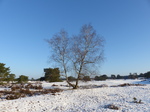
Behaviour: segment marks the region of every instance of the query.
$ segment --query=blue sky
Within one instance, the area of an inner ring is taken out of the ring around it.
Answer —
[[[150,70],[150,43],[150,0],[0,0],[0,51],[1,49],[0,58],[0,62],[3,63],[10,67],[12,73],[15,73],[17,77],[20,75],[26,75],[34,78],[38,78],[44,75],[43,68],[52,67],[48,61],[50,53],[48,45],[44,40],[51,38],[54,34],[58,32],[63,28],[68,32],[70,36],[78,33],[82,25],[91,23],[99,35],[103,36],[106,40],[104,51],[105,49],[105,60],[100,69],[101,74],[105,74],[109,75],[114,74],[127,75],[134,72],[141,73],[146,72]]]

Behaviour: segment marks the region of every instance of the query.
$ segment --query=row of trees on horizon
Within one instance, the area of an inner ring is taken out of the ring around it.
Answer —
[[[93,78],[92,78],[89,76],[85,74],[82,74],[79,79],[79,80],[86,81],[96,80],[97,81],[102,81],[108,79],[134,79],[143,78],[141,79],[146,78],[150,78],[150,72],[145,72],[147,73],[140,73],[139,75],[136,73],[129,73],[129,75],[124,76],[118,75],[120,74],[116,75],[110,75],[112,76],[102,75],[96,76]],[[51,68],[46,68],[48,69],[44,69],[45,75],[45,76],[38,79],[36,80],[45,81],[54,82],[58,82],[64,80],[66,80],[66,78],[62,78],[60,74],[59,68],[53,68],[55,69]],[[68,76],[68,80],[71,81],[76,81],[77,79],[77,78],[72,76]]]
[[[145,73],[140,73],[139,75],[136,73],[129,73],[129,75],[124,76],[118,75],[120,74],[116,75],[110,75],[112,76],[102,75],[96,76],[93,78],[91,78],[91,77],[84,74],[82,74],[82,75],[79,79],[79,80],[86,81],[96,80],[97,81],[102,81],[108,79],[134,79],[143,78],[147,79],[145,78],[150,78],[150,71]],[[17,79],[15,74],[10,73],[10,69],[9,67],[5,67],[5,64],[4,63],[0,63],[0,84],[2,84],[4,80],[5,81],[8,83],[10,82],[17,81],[19,83],[24,83],[28,81],[29,79],[28,76],[22,75],[20,75]],[[35,81],[41,81],[56,82],[60,82],[67,79],[64,78],[62,77],[61,76],[59,68],[46,68],[48,69],[44,69],[45,74],[44,77],[41,77],[37,79],[33,79],[33,78],[29,80]],[[69,76],[68,79],[69,81],[73,81],[78,80],[75,77],[71,76]]]

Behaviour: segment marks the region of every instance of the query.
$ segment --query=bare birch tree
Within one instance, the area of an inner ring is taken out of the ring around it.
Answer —
[[[70,57],[69,59],[70,53],[70,47],[68,34],[65,30],[61,30],[61,31],[52,37],[51,39],[47,40],[46,40],[50,46],[52,50],[51,55],[50,59],[51,58],[52,59],[60,65],[61,69],[60,68],[61,72],[62,73],[63,73],[66,78],[67,83],[71,86],[74,87],[74,85],[69,82],[68,77],[69,65],[70,59],[69,61]]]
[[[75,89],[79,88],[78,87],[78,83],[81,76],[86,72],[86,73],[91,71],[93,66],[101,63],[98,62],[101,62],[103,59],[103,45],[104,41],[102,37],[96,34],[96,32],[90,24],[87,25],[83,25],[80,31],[79,35],[75,36],[69,38],[67,32],[63,30],[62,30],[57,34],[53,36],[50,40],[47,40],[47,41],[52,49],[53,50],[51,59],[52,58],[53,58],[55,62],[59,63],[63,69],[63,72],[66,77],[67,83]],[[77,75],[75,84],[70,83],[68,80],[68,73],[69,67],[73,70],[76,75]]]

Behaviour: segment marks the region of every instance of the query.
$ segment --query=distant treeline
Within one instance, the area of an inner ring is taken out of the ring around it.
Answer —
[[[122,76],[118,74],[119,75],[111,75],[110,77],[106,75],[96,76],[95,76],[94,80],[100,80],[113,79],[134,79],[143,78],[147,79],[145,78],[150,78],[150,71],[145,73],[140,73],[139,75],[136,73],[132,73],[134,74],[130,73],[130,74],[126,76]]]
[[[82,77],[80,77],[80,80],[85,81],[92,81],[90,80],[102,81],[108,79],[139,79],[137,78],[143,79],[150,78],[150,71],[145,73],[140,73],[139,75],[136,73],[130,73],[129,75],[123,76],[122,76],[118,74],[119,75],[113,75],[109,76],[105,75],[96,76],[93,78],[89,77],[91,76],[86,76],[84,73]],[[44,77],[42,77],[39,79],[37,80],[44,81],[44,80],[47,81],[52,82],[66,80],[66,78],[61,78],[59,74],[58,76],[59,73],[59,69],[58,68],[56,69],[57,68],[53,69],[49,68],[50,69],[45,69],[46,72]],[[76,79],[75,77],[71,76],[69,76],[68,79],[70,81],[75,81]],[[53,74],[52,72],[53,70]],[[58,72],[56,72],[57,70]]]
[[[87,74],[82,74],[79,78],[79,80],[86,81],[95,80],[97,81],[109,79],[136,79],[141,78],[143,79],[150,78],[150,71],[149,71],[145,73],[140,73],[139,75],[136,73],[130,73],[130,74],[126,76],[116,75],[112,74],[111,76],[104,75],[96,76],[94,78],[90,78],[92,77],[85,75]],[[14,81],[20,83],[27,82],[29,80],[28,77],[29,76],[21,75],[18,77],[20,78],[16,78],[16,75],[11,73],[10,69],[9,67],[5,67],[5,64],[4,63],[0,63],[0,84],[3,84],[4,81],[10,83],[8,82],[12,82]],[[32,81],[43,81],[56,82],[60,82],[64,80],[66,80],[66,78],[62,78],[60,72],[59,68],[46,68],[45,70],[44,68],[45,76],[38,79],[29,79]],[[68,76],[70,77],[67,77],[69,81],[73,81],[78,80],[74,77],[72,76]]]
[[[118,74],[119,75],[113,75],[109,76],[105,75],[96,76],[93,78],[88,77],[90,76],[84,76],[81,78],[80,79],[80,80],[87,81],[94,80],[98,81],[102,81],[108,79],[139,79],[137,78],[141,79],[145,79],[150,78],[150,71],[145,73],[140,73],[139,75],[136,73],[131,74],[133,73],[128,74],[130,75],[122,76]],[[77,79],[75,77],[71,76],[70,76],[67,78],[71,81],[75,81]]]

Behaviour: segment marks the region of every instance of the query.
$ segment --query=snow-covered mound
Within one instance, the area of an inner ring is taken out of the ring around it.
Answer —
[[[81,83],[80,81],[81,86],[82,85],[99,85],[104,84],[108,85],[108,87],[107,87],[88,89],[67,90],[68,87],[64,85],[68,85],[64,82],[54,83],[49,83],[43,82],[44,89],[45,88],[51,88],[53,84],[57,85],[57,87],[66,89],[64,91],[55,95],[51,95],[51,94],[36,96],[23,98],[15,100],[8,100],[0,101],[0,110],[3,112],[150,112],[150,86],[149,84],[145,86],[137,86],[117,87],[111,87],[109,86],[115,85],[126,83],[143,83],[139,80],[109,80],[105,81],[93,81]],[[119,107],[119,110],[115,110],[107,108],[107,104],[108,106],[109,104],[113,104],[118,107]],[[137,100],[141,100],[142,101],[141,105],[140,103],[134,103],[133,100],[134,96]]]

